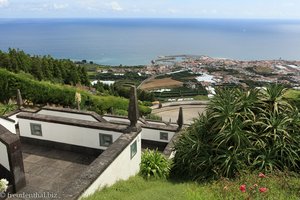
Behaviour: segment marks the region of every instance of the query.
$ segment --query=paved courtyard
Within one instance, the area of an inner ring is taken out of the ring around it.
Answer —
[[[27,184],[25,188],[18,192],[18,194],[27,193],[25,194],[30,194],[34,193],[50,195],[40,199],[53,199],[55,195],[57,199],[61,191],[75,180],[76,178],[96,157],[88,155],[81,154],[44,147],[31,145],[27,144],[22,144],[22,148],[23,154],[26,182]],[[18,198],[12,198],[15,199],[20,199]]]
[[[183,107],[183,116],[184,122],[185,124],[189,124],[193,122],[193,118],[197,118],[199,115],[205,111],[205,105],[181,105],[182,109]],[[160,109],[156,109],[152,110],[152,113],[162,117],[162,120],[168,122],[171,118],[171,122],[172,122],[176,123],[178,118],[179,108],[181,106],[171,106],[169,107],[164,107]]]

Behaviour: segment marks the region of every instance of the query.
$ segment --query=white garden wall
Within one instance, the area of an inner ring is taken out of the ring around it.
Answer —
[[[48,115],[60,117],[70,118],[75,119],[91,121],[96,122],[98,121],[93,117],[90,115],[81,114],[77,113],[64,112],[49,110],[43,110],[43,109],[39,111],[38,114]]]
[[[18,120],[17,115],[21,112],[18,112],[14,114],[7,117],[15,121],[15,124],[17,124]]]
[[[132,176],[136,175],[139,172],[141,160],[141,134],[138,134],[137,136],[107,168],[105,170],[87,190],[83,193],[81,197],[86,197],[93,194],[96,191],[104,187],[105,186],[110,186],[112,185],[119,180],[125,180]],[[131,160],[131,146],[136,140],[137,142],[137,152],[133,158]]]
[[[167,143],[171,140],[175,133],[175,132],[168,131],[156,129],[151,129],[143,127],[141,132],[142,136],[142,139],[145,140],[155,141],[159,142],[163,142]],[[160,132],[163,132],[168,133],[168,140],[161,140],[160,137]]]
[[[120,137],[122,133],[118,132],[102,130],[90,128],[76,126],[60,124],[56,123],[45,122],[20,118],[19,120],[20,136],[31,138],[56,142],[93,148],[98,149],[106,149],[107,147],[100,146],[99,133],[104,134],[108,134],[113,136],[113,142]],[[41,124],[42,132],[42,136],[31,135],[31,130],[30,123]]]
[[[159,142],[163,142],[167,143],[171,140],[175,133],[175,131],[168,131],[162,130],[158,128],[153,129],[145,127],[147,126],[145,125],[146,126],[142,126],[142,129],[141,136],[143,140],[147,140]],[[104,116],[103,118],[108,121],[116,121],[125,122],[129,123],[129,120],[125,118],[120,118],[112,116]],[[160,132],[164,132],[168,133],[168,140],[161,140],[160,137]],[[154,122],[152,121],[148,124],[164,126],[163,125],[167,126],[165,123],[161,122]]]
[[[2,118],[0,118],[0,125],[1,125],[10,131],[11,133],[16,134],[15,124],[16,123]]]
[[[10,171],[10,167],[9,162],[8,153],[6,145],[4,144],[0,141],[0,164],[8,170]]]

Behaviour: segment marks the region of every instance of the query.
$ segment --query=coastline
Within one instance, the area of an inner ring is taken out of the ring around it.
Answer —
[[[300,60],[299,51],[300,53],[300,41],[299,37],[300,31],[300,20],[234,19],[179,19],[175,18],[167,19],[121,19],[117,18],[95,19],[74,19],[0,19],[0,50],[5,51],[9,48],[21,49],[31,54],[40,55],[51,55],[56,58],[68,58],[74,60],[79,60],[86,59],[102,65],[145,65],[150,64],[151,60],[156,59],[160,55],[178,55],[182,54],[191,55],[209,55],[215,58],[226,58],[236,60],[272,60],[281,58],[287,60]]]

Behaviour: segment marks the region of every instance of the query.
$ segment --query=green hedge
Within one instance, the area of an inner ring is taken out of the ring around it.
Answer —
[[[94,95],[84,90],[80,90],[74,87],[63,85],[53,84],[49,82],[41,81],[37,81],[29,78],[23,74],[15,74],[3,69],[0,69],[0,89],[1,87],[0,96],[0,102],[6,103],[11,98],[16,98],[16,90],[20,88],[23,98],[35,104],[45,104],[49,103],[58,104],[65,106],[75,107],[75,95],[76,91],[81,93],[81,107],[86,109],[91,110],[101,114],[108,112],[111,108],[121,110],[127,111],[128,107],[128,100],[124,98],[112,96],[100,96]],[[151,109],[148,107],[140,105],[139,108],[142,115],[145,115],[151,113]]]

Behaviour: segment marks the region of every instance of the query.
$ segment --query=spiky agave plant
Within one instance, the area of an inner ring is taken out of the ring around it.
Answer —
[[[246,91],[239,89],[219,89],[207,109],[207,113],[199,117],[185,132],[175,145],[176,154],[174,160],[174,164],[173,171],[177,174],[184,174],[193,179],[213,178],[222,176],[229,177],[234,177],[237,173],[246,169],[254,170],[257,169],[269,171],[276,169],[282,170],[285,168],[299,172],[300,138],[300,130],[299,115],[295,107],[282,99],[285,88],[277,85],[270,85],[264,90],[259,91],[254,89]]]

